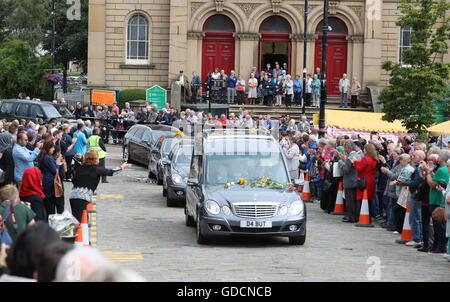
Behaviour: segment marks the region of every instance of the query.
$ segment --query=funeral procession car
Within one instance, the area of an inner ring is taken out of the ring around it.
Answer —
[[[306,237],[306,208],[298,192],[294,190],[290,180],[285,158],[277,141],[270,135],[254,131],[243,130],[227,132],[205,131],[201,138],[196,138],[190,171],[186,191],[185,222],[187,226],[196,226],[197,243],[206,245],[210,239],[214,237],[237,235],[242,236],[281,236],[289,238],[289,243],[293,245],[304,245]]]
[[[140,163],[148,167],[150,150],[155,144],[157,144],[161,137],[171,137],[180,130],[177,128],[165,125],[144,125],[138,124],[131,127],[124,136],[123,153],[123,160],[132,163]]]
[[[155,178],[158,185],[163,185],[163,166],[162,161],[168,157],[172,148],[176,143],[176,142],[180,140],[175,137],[170,137],[160,141],[150,149],[150,154],[148,170],[148,178]]]
[[[31,120],[35,121],[40,118],[44,120],[44,122],[48,123],[52,120],[61,120],[61,115],[52,103],[34,100],[9,99],[7,100],[2,100],[0,108],[0,118],[9,120],[20,119]]]
[[[192,141],[188,139],[183,139],[176,144],[172,149],[168,157],[162,160],[163,168],[163,194],[166,198],[168,207],[174,206],[179,202],[185,202],[185,196],[188,175],[191,162],[193,148]]]

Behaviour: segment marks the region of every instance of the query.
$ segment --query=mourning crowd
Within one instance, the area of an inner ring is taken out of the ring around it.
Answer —
[[[280,143],[285,153],[292,179],[297,179],[302,172],[309,175],[313,199],[318,201],[322,210],[329,214],[334,212],[339,184],[343,183],[343,189],[345,213],[342,221],[346,223],[358,223],[363,198],[368,201],[371,220],[378,223],[386,231],[401,235],[404,227],[407,202],[410,206],[409,219],[413,238],[406,245],[431,254],[442,254],[450,262],[450,244],[448,240],[450,233],[450,225],[445,223],[450,217],[450,148],[438,148],[433,144],[416,140],[413,135],[400,135],[395,143],[372,132],[369,139],[364,139],[357,135],[343,135],[330,139],[318,138],[316,133],[306,121],[301,121],[296,129],[282,130]]]
[[[127,102],[122,110],[116,104],[111,108],[104,106],[83,106],[79,103],[73,108],[68,108],[77,118],[76,123],[63,120],[51,122],[18,120],[0,122],[0,232],[1,236],[0,281],[87,281],[142,280],[139,276],[114,266],[95,249],[85,248],[74,248],[60,240],[59,236],[47,223],[49,215],[62,213],[65,207],[64,198],[68,197],[73,217],[80,221],[82,213],[91,202],[100,182],[128,167],[126,163],[114,169],[105,168],[106,144],[120,142],[128,127],[137,123],[166,124],[182,129],[187,135],[198,124],[217,128],[228,127],[269,130],[278,138],[285,155],[291,179],[295,181],[305,174],[309,177],[312,195],[325,213],[331,213],[335,210],[336,196],[342,181],[343,187],[345,214],[342,221],[346,223],[358,223],[362,200],[368,199],[371,220],[390,232],[402,234],[408,204],[412,238],[406,245],[431,254],[443,254],[450,261],[449,225],[445,222],[450,216],[450,148],[440,148],[431,142],[421,142],[410,134],[400,135],[397,141],[391,141],[375,133],[370,133],[370,139],[365,139],[358,135],[343,135],[331,138],[319,138],[318,129],[303,115],[298,122],[289,116],[273,119],[268,115],[255,116],[243,107],[236,113],[216,115],[188,109],[184,111],[177,110],[167,105],[161,109],[151,105],[134,111]],[[80,260],[80,274],[74,277],[70,274],[72,262]],[[64,181],[71,181],[73,185],[68,193],[65,189]]]
[[[94,124],[89,120],[78,120],[76,124],[71,124],[67,121],[52,121],[47,124],[34,123],[33,121],[17,120],[9,122],[3,119],[0,123],[0,239],[1,246],[0,263],[0,281],[87,281],[142,280],[133,273],[121,270],[110,263],[96,250],[82,249],[72,250],[73,245],[63,242],[58,234],[47,223],[50,215],[63,213],[65,206],[65,196],[68,195],[72,215],[80,222],[82,213],[92,200],[100,181],[107,182],[106,176],[112,176],[129,166],[125,163],[114,169],[105,168],[106,147],[100,136],[102,130],[97,119]],[[82,260],[79,269],[80,275],[70,276],[71,266],[77,260]],[[64,181],[72,181],[72,187],[68,193],[65,189]]]
[[[254,66],[248,75],[248,79],[246,82],[246,75],[236,75],[235,71],[231,70],[229,75],[223,70],[216,69],[208,74],[204,84],[205,90],[209,98],[212,102],[244,105],[253,105],[262,104],[268,106],[282,106],[283,104],[287,107],[296,106],[320,107],[321,89],[321,75],[320,68],[316,68],[314,74],[306,73],[305,77],[298,75],[294,78],[288,72],[288,64],[275,62],[275,66],[273,68],[269,62],[264,70],[259,71]],[[359,97],[361,90],[361,85],[355,76],[350,82],[345,72],[339,82],[340,102],[340,107],[348,108],[348,102],[350,99],[352,108],[356,108],[359,104]],[[200,100],[202,95],[202,83],[199,75],[193,71],[191,83],[181,70],[177,82],[182,86],[182,95],[185,99],[194,103]]]

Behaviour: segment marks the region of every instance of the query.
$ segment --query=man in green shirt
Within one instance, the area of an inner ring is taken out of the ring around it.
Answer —
[[[430,201],[430,215],[435,210],[440,207],[445,207],[444,195],[437,189],[438,185],[439,187],[446,186],[449,181],[450,175],[446,166],[446,162],[450,159],[450,150],[441,150],[438,161],[439,167],[433,174],[434,167],[428,166],[426,170],[426,176],[427,182],[430,187],[429,199]],[[446,252],[446,239],[445,235],[446,229],[446,223],[439,222],[434,219],[433,220],[434,239],[433,246],[431,253],[436,254],[442,254]]]
[[[11,238],[13,243],[21,233],[30,225],[34,223],[34,218],[36,215],[26,204],[21,202],[19,197],[19,193],[16,187],[12,185],[8,185],[0,189],[0,215],[4,218],[7,209],[9,208],[9,214],[6,220],[6,227]]]

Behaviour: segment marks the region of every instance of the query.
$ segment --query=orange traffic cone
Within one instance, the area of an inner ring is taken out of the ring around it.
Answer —
[[[305,173],[304,172],[300,172],[300,176],[298,180],[298,184],[296,188],[297,192],[301,193],[303,191],[303,187],[305,179],[304,177]]]
[[[400,244],[404,244],[407,242],[412,240],[412,232],[410,224],[410,202],[408,199],[406,210],[403,227],[400,240],[396,240],[396,242]]]
[[[369,210],[368,197],[367,190],[364,190],[362,203],[361,206],[359,221],[359,223],[355,224],[355,226],[360,227],[373,227],[375,226],[371,224],[370,214]]]
[[[74,244],[75,247],[83,247],[83,234],[82,227],[78,225],[76,233],[76,238]]]
[[[343,195],[343,185],[342,180],[339,184],[338,190],[337,193],[335,206],[334,211],[332,214],[333,215],[340,215],[344,214],[344,210]]]
[[[301,198],[303,201],[304,202],[311,202],[311,195],[310,188],[309,175],[307,172],[305,175],[305,179],[303,189],[301,196]]]
[[[82,236],[83,240],[83,244],[84,246],[88,246],[90,245],[89,240],[89,232],[88,219],[88,215],[86,210],[83,210],[82,215],[81,222]]]
[[[88,203],[86,209],[88,214],[88,218],[89,228],[91,225],[91,220],[92,220],[91,218],[93,213],[96,213],[96,209],[95,211],[94,206],[92,203]]]
[[[86,209],[89,213],[89,211],[94,212],[94,210],[95,212],[94,207],[92,203],[88,203]]]

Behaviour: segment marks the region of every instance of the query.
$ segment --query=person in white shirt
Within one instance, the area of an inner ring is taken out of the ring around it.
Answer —
[[[217,67],[214,72],[213,72],[211,76],[212,76],[212,78],[216,80],[219,79],[220,75],[220,73]]]
[[[250,78],[248,81],[249,91],[248,89],[248,94],[249,104],[251,104],[251,105],[255,104],[257,97],[257,91],[258,81],[255,77],[255,73],[251,73]]]
[[[305,106],[311,106],[312,88],[312,83],[313,81],[311,77],[311,74],[307,74],[307,76],[305,82]]]
[[[286,80],[284,83],[285,95],[285,99],[286,107],[291,107],[292,95],[293,97],[294,91],[293,86],[293,82],[291,79],[291,75],[287,74],[289,75],[286,75]]]
[[[339,83],[340,99],[340,108],[345,107],[343,108],[347,108],[348,106],[348,91],[350,87],[350,82],[347,78],[347,74],[344,73]]]
[[[283,149],[288,148],[289,145],[288,136],[287,132],[281,132],[281,138],[280,143],[279,143],[281,148]]]
[[[310,125],[306,115],[302,115],[301,117],[301,121],[298,124],[297,128],[300,132],[304,133],[309,131],[309,127]]]
[[[287,138],[287,145],[283,150],[284,154],[286,158],[288,168],[291,180],[297,179],[299,176],[300,153],[300,151],[298,145],[291,139]]]
[[[249,114],[247,114],[244,119],[242,125],[245,128],[251,129],[254,128],[254,122],[252,118]]]
[[[240,75],[239,74],[239,78],[236,84],[236,87],[237,101],[239,105],[243,105],[244,103],[245,93],[245,89],[246,83],[242,76]]]
[[[357,106],[359,94],[361,90],[361,85],[355,76],[353,78],[351,86],[351,104],[352,108],[356,108]]]

